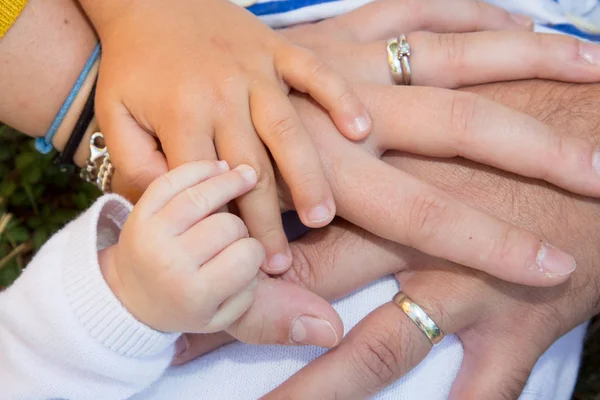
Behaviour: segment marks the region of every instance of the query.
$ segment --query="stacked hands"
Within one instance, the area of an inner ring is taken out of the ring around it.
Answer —
[[[599,277],[592,267],[599,230],[590,223],[600,212],[597,202],[576,195],[600,197],[600,155],[590,134],[600,122],[596,114],[582,114],[577,86],[555,83],[515,82],[504,92],[494,85],[463,91],[448,90],[471,85],[538,78],[566,82],[589,83],[600,81],[600,47],[568,37],[532,33],[530,19],[470,0],[414,2],[383,0],[322,23],[273,32],[242,9],[223,1],[209,0],[183,12],[170,2],[171,15],[161,15],[164,32],[145,22],[155,20],[160,6],[132,6],[120,14],[99,2],[84,4],[102,39],[104,53],[98,82],[97,113],[117,170],[112,188],[134,199],[145,190],[122,231],[119,244],[102,251],[98,257],[107,283],[125,307],[143,323],[162,331],[227,334],[183,336],[176,363],[183,363],[234,338],[251,343],[312,344],[337,348],[306,367],[272,394],[279,399],[299,391],[307,398],[352,398],[368,396],[400,377],[425,357],[431,346],[423,334],[389,302],[360,322],[343,341],[343,324],[329,303],[383,276],[395,273],[404,291],[419,304],[446,334],[458,333],[465,350],[464,365],[454,387],[455,398],[491,398],[490,393],[519,393],[536,360],[558,337],[600,311]],[[386,39],[405,33],[411,46],[412,87],[394,87],[386,60]],[[280,208],[295,208],[308,227],[326,227],[289,246],[280,220]],[[581,116],[578,126],[556,119],[561,106]],[[201,11],[210,6],[229,16],[218,24]],[[484,164],[526,177],[518,178],[472,162]],[[241,218],[223,211],[227,205],[238,210]],[[553,92],[558,100],[547,101],[543,91]],[[156,44],[167,39],[179,46]],[[344,219],[330,224],[335,214]]]

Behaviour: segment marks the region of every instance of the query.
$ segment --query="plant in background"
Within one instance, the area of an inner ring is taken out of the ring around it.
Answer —
[[[89,207],[99,193],[95,187],[82,181],[74,174],[65,173],[52,163],[53,154],[41,155],[33,149],[33,140],[4,125],[0,125],[0,289],[9,286],[19,275],[32,256],[51,235],[71,220],[81,211]]]

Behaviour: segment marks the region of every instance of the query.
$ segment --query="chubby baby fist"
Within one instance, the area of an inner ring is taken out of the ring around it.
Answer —
[[[138,320],[155,329],[166,332],[184,332],[205,333],[223,330],[243,315],[253,302],[258,270],[265,260],[265,251],[258,241],[249,237],[247,228],[239,217],[226,212],[219,212],[228,202],[250,191],[257,183],[257,175],[251,167],[242,164],[231,171],[226,162],[202,161],[186,164],[167,173],[152,183],[134,208],[123,228],[117,245],[103,251],[100,258],[104,277],[119,300]]]

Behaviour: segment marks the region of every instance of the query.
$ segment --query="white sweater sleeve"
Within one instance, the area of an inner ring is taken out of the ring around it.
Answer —
[[[125,399],[141,391],[160,378],[172,359],[177,335],[158,332],[139,322],[121,305],[103,279],[97,260],[97,251],[115,243],[123,223],[132,208],[126,201],[116,196],[104,196],[82,215],[51,238],[27,267],[21,277],[10,287],[0,294],[0,390],[2,399]]]

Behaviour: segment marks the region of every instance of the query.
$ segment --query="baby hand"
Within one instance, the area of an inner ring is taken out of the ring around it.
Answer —
[[[170,169],[191,161],[223,159],[233,166],[248,163],[258,174],[258,184],[251,192],[236,201],[241,214],[251,234],[263,243],[267,252],[266,273],[284,272],[291,263],[291,255],[282,225],[274,176],[270,155],[274,159],[291,191],[295,207],[306,226],[321,227],[332,221],[336,211],[332,193],[315,146],[287,97],[290,88],[308,93],[329,112],[339,130],[348,138],[360,139],[369,133],[371,123],[366,109],[345,80],[312,52],[293,44],[247,11],[225,0],[143,1],[102,0],[80,0],[98,31],[103,48],[96,103],[97,115],[117,170],[140,194],[154,178]],[[161,143],[160,149],[153,136]]]
[[[253,302],[259,269],[265,258],[264,248],[257,240],[248,237],[248,232],[242,220],[233,214],[217,211],[230,201],[252,189],[258,180],[255,171],[247,165],[241,165],[231,171],[225,162],[202,161],[182,165],[154,181],[134,208],[123,228],[118,244],[103,251],[100,255],[100,262],[104,277],[120,302],[141,322],[157,330],[168,332],[185,332],[206,333],[224,330],[243,315]]]

